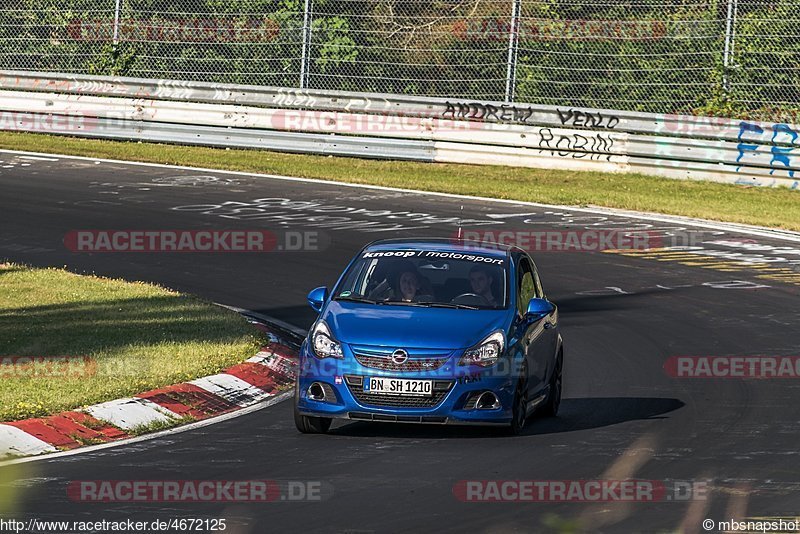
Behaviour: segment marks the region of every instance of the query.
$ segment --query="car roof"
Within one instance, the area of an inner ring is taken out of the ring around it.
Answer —
[[[432,249],[444,252],[453,252],[479,254],[495,257],[508,257],[511,251],[517,247],[495,243],[466,241],[455,238],[395,238],[375,241],[365,247],[365,251],[402,250],[428,250]]]

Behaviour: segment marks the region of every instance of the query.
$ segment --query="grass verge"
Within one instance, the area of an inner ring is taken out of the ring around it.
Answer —
[[[41,416],[131,395],[152,389],[212,374],[252,356],[267,340],[238,314],[204,301],[151,284],[77,275],[58,269],[39,269],[0,262],[0,422]],[[34,364],[19,357],[36,357]]]
[[[286,175],[376,185],[547,203],[582,206],[591,205],[688,216],[723,221],[760,225],[800,231],[800,193],[783,188],[776,189],[668,179],[636,174],[618,174],[485,166],[365,160],[350,158],[287,154],[250,150],[235,150],[97,140],[0,131],[0,148],[105,158]]]
[[[178,419],[172,419],[165,421],[157,421],[147,424],[140,425],[128,430],[128,434],[134,436],[139,436],[162,431],[198,421],[194,416],[185,416]]]

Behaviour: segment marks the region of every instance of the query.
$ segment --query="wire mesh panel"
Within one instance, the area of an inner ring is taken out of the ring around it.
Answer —
[[[314,88],[412,94],[431,96],[467,96],[478,99],[503,99],[506,80],[508,45],[508,32],[491,39],[474,39],[484,28],[499,32],[493,25],[510,19],[512,1],[352,0],[315,0],[311,39],[310,86]]]
[[[732,37],[732,60],[729,71],[730,85],[730,112],[734,114],[755,118],[768,118],[783,122],[800,123],[800,2],[784,0],[739,0],[734,3],[736,20]]]
[[[75,21],[90,19],[99,21],[101,25],[97,30],[109,35],[113,33],[115,7],[114,0],[6,0],[0,4],[0,67],[8,69],[98,74],[105,73],[105,66],[102,61],[104,40],[85,41],[81,39]]]
[[[0,68],[146,77],[367,92],[378,92],[481,100],[511,100],[557,105],[655,112],[709,114],[800,123],[800,0],[7,0],[0,5]]]
[[[120,46],[133,58],[127,74],[134,76],[222,82],[246,84],[294,86],[298,84],[302,51],[303,2],[288,0],[124,0],[119,33]]]
[[[627,1],[601,0],[594,2],[568,0],[555,2],[526,0],[522,5],[517,92],[518,100],[565,105],[645,111],[689,111],[700,104],[714,89],[722,54],[725,31],[724,2],[693,0],[631,0]]]

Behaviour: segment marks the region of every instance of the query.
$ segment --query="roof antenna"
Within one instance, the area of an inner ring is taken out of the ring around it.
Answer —
[[[458,223],[458,240],[462,240],[462,227],[463,209],[463,205],[460,206],[460,211]]]

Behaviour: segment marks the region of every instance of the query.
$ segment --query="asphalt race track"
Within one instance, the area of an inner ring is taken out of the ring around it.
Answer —
[[[24,464],[15,485],[23,494],[19,518],[86,520],[228,518],[228,532],[326,531],[331,532],[423,531],[518,532],[582,529],[607,532],[702,531],[701,520],[733,517],[793,517],[800,515],[799,380],[791,379],[673,378],[663,368],[670,356],[800,355],[800,285],[786,273],[800,271],[800,256],[787,251],[765,252],[783,277],[768,277],[758,264],[731,269],[720,255],[737,251],[719,242],[736,239],[797,249],[800,245],[731,232],[525,205],[203,171],[0,153],[0,257],[39,266],[68,266],[69,270],[154,282],[222,303],[254,310],[307,329],[315,316],[304,300],[310,288],[332,283],[353,254],[372,239],[402,236],[454,236],[461,217],[464,231],[487,229],[538,230],[636,229],[666,235],[691,230],[715,264],[596,252],[533,252],[549,298],[559,305],[565,342],[565,397],[559,418],[533,421],[522,437],[507,437],[492,429],[356,423],[337,423],[329,436],[303,436],[294,429],[290,401],[208,427],[132,445]],[[79,480],[178,480],[320,481],[324,490],[321,501],[244,504],[78,503],[67,498],[68,483]],[[320,250],[255,253],[84,253],[68,251],[63,241],[67,232],[84,229],[166,230],[249,229],[314,233]],[[661,481],[668,487],[708,481],[706,499],[685,500],[671,492],[657,502],[474,503],[457,500],[452,488],[463,480],[578,480],[629,478]]]

